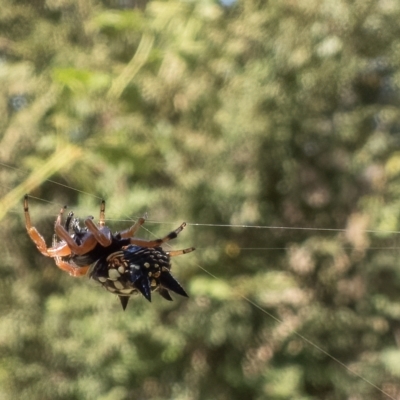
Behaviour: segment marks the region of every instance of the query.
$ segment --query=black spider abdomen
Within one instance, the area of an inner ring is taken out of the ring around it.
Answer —
[[[151,292],[157,290],[161,296],[170,301],[172,300],[168,290],[173,291],[183,296],[188,297],[185,291],[170,273],[171,265],[169,256],[161,247],[151,248],[146,248],[134,245],[128,245],[119,250],[99,259],[91,268],[90,277],[99,282],[109,291],[118,295],[124,308],[125,308],[130,296],[140,292],[147,300],[151,301]]]

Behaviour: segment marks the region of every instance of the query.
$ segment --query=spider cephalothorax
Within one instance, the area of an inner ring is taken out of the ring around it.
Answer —
[[[174,251],[164,251],[160,245],[176,237],[187,224],[183,223],[177,228],[162,239],[150,240],[140,239],[133,236],[145,221],[144,217],[138,219],[136,223],[126,230],[112,234],[110,230],[105,224],[105,201],[101,202],[99,225],[94,224],[93,217],[89,217],[84,220],[85,227],[80,226],[79,221],[72,212],[69,213],[64,226],[62,224],[62,218],[65,207],[61,209],[55,223],[52,247],[47,248],[45,241],[35,227],[31,225],[28,203],[28,196],[25,196],[24,205],[26,228],[30,237],[43,255],[54,258],[56,265],[73,276],[82,276],[88,273],[91,278],[99,282],[109,291],[118,295],[124,310],[131,295],[140,292],[147,300],[151,301],[151,291],[157,291],[165,299],[172,300],[168,290],[173,291],[183,296],[187,296],[185,291],[170,273],[170,257],[188,253],[194,250],[194,248]]]

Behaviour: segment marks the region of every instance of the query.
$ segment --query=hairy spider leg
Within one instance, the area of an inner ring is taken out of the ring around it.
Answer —
[[[70,254],[70,251],[66,243],[61,242],[48,249],[45,241],[43,237],[34,226],[32,226],[29,212],[28,195],[25,195],[24,200],[24,207],[25,223],[28,234],[33,242],[34,242],[39,251],[45,256],[49,257],[62,256],[66,256]]]
[[[186,225],[185,221],[177,229],[171,232],[163,238],[153,240],[137,239],[133,237],[137,230],[142,226],[145,221],[146,217],[141,217],[132,227],[119,233],[122,238],[130,238],[130,243],[138,246],[151,248],[160,246],[161,244],[166,242],[177,237],[178,234],[183,230]],[[107,247],[112,243],[112,238],[111,231],[105,226],[100,229],[95,225],[93,221],[93,217],[88,217],[84,222],[89,231],[91,232],[99,244],[100,243],[103,247]],[[103,215],[104,218],[105,208],[105,202],[103,199],[101,206],[101,214],[100,221]]]
[[[143,215],[145,216],[139,218],[136,223],[129,228],[125,230],[119,232],[115,235],[119,235],[122,238],[129,238],[134,237],[136,233],[139,229],[144,223],[146,219],[146,215]]]
[[[101,200],[100,213],[99,223],[100,229],[95,225],[93,221],[93,217],[86,218],[84,222],[89,231],[91,232],[99,244],[100,244],[104,247],[110,246],[112,242],[112,236],[111,232],[109,228],[105,226],[105,200]]]
[[[82,244],[77,244],[62,224],[62,218],[64,211],[64,207],[60,211],[59,215],[56,220],[55,227],[55,231],[58,237],[64,241],[67,245],[71,252],[77,255],[82,255],[87,253],[94,249],[98,241],[96,239],[92,234],[88,233],[83,239]],[[64,254],[56,254],[62,256]]]
[[[129,228],[120,232],[116,232],[115,236],[119,236],[118,235],[122,238],[126,238],[133,237],[138,230],[144,223],[147,217],[145,214],[143,217],[139,218],[137,222]],[[100,228],[104,227],[105,225],[105,200],[102,200],[100,208],[100,215],[99,224]],[[91,230],[91,231],[94,235],[99,234],[96,232]],[[90,229],[93,229],[92,225]],[[90,223],[89,221],[89,225],[91,225]]]
[[[28,234],[33,242],[34,242],[36,246],[41,253],[46,256],[50,256],[49,255],[47,251],[47,246],[43,237],[38,231],[35,227],[32,226],[29,212],[28,197],[29,196],[25,195],[24,200],[24,206],[25,224]]]
[[[73,276],[74,277],[79,277],[87,274],[87,272],[89,268],[89,266],[79,267],[71,261],[67,262],[63,260],[60,256],[54,256],[54,260],[58,268],[69,273],[69,275]],[[57,236],[53,234],[53,246],[54,248],[57,244]]]
[[[194,246],[189,248],[183,249],[182,250],[166,251],[166,254],[170,256],[171,257],[173,257],[186,254],[191,252],[195,250]]]
[[[150,240],[131,238],[130,241],[131,244],[143,247],[147,247],[150,248],[154,247],[158,247],[162,244],[172,239],[176,238],[179,233],[185,228],[187,222],[183,222],[177,229],[171,232],[167,235],[164,237],[160,239]]]
[[[104,247],[109,247],[112,242],[112,236],[111,232],[109,228],[105,226],[102,227],[101,230],[95,225],[93,221],[93,217],[89,217],[85,219],[84,223],[88,229],[92,234],[96,241],[99,243]]]
[[[116,233],[115,236],[119,236],[122,238],[133,238],[139,229],[145,222],[147,218],[147,212],[144,216],[139,218],[134,225],[127,229]],[[172,232],[163,239],[157,239],[151,243],[163,243],[171,239],[175,238],[180,231],[187,225],[184,222],[177,230]],[[192,247],[187,249],[169,252],[170,256],[173,257],[179,255],[186,254],[195,250],[196,249]],[[105,202],[106,201],[102,200],[100,212],[100,220],[99,225],[104,227],[105,211]],[[144,239],[135,239],[130,242],[133,244],[139,245],[138,242],[143,243]],[[93,228],[91,226],[91,232],[94,234]],[[144,241],[148,244],[152,241]],[[143,245],[142,245],[142,247],[148,247]],[[161,240],[163,242],[158,242]],[[173,237],[170,237],[171,234]],[[176,236],[174,236],[175,232]]]
[[[70,276],[76,277],[80,277],[86,275],[89,268],[89,266],[80,267],[76,266],[74,266],[69,262],[64,261],[59,257],[55,257],[54,259],[57,266],[59,268],[64,271],[69,273]]]
[[[115,233],[115,237],[119,235],[122,238],[126,238],[133,237],[140,227],[142,226],[146,219],[146,215],[138,219],[136,223],[129,228],[123,231]],[[100,243],[104,242],[105,247],[107,247],[109,240],[108,234],[105,239],[100,229],[97,229],[94,223],[92,225],[90,217],[88,224],[85,220],[85,223],[88,228],[95,236]],[[102,200],[100,210],[99,227],[101,228],[105,227],[105,200]]]

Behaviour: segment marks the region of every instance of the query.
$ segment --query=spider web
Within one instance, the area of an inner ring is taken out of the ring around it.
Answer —
[[[346,232],[345,228],[341,229],[335,228],[325,228],[257,225],[235,224],[214,224],[195,222],[188,222],[186,226],[195,228],[198,227],[225,228],[238,228],[260,230],[292,230],[316,232],[333,232],[335,233]],[[388,398],[394,400],[396,399],[362,375],[348,366],[323,348],[307,338],[296,330],[290,332],[308,345],[331,359],[350,374],[358,378],[366,383]],[[230,290],[238,297],[242,299],[267,317],[279,323],[285,322],[245,295],[239,289],[230,286]],[[46,178],[46,182],[61,186],[67,189],[101,200],[102,198],[93,194]],[[237,247],[241,251],[272,251],[272,250],[285,251],[289,249],[286,247]],[[168,225],[172,225],[176,222],[160,221],[148,219],[146,222],[147,226],[140,227],[149,233],[150,236],[157,237],[155,233],[147,227],[149,224]],[[127,216],[124,218],[106,218],[105,221],[116,223],[125,222],[134,223],[138,216],[133,217]],[[212,278],[217,281],[224,282],[224,280],[212,273],[199,263],[193,262],[194,265]],[[58,209],[65,206],[40,197],[30,196],[28,197],[57,207]],[[366,233],[400,234],[400,231],[386,230],[372,230],[361,230]],[[399,246],[388,246],[386,247],[369,247],[368,250],[399,250]],[[27,171],[2,163],[0,163],[1,166],[12,169],[21,174],[28,175]],[[21,209],[11,208],[6,213],[21,215]],[[14,188],[0,183],[0,187],[8,191]],[[47,215],[55,218],[58,214],[58,210],[53,213],[49,211]],[[169,242],[163,244],[169,248],[173,248]],[[196,247],[197,250],[204,250],[208,248]],[[398,239],[395,239],[396,244]]]

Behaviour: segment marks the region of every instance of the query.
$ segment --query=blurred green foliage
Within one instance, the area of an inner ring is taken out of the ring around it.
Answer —
[[[400,211],[400,3],[394,0],[217,1],[51,0],[3,0],[0,15],[0,182],[1,227],[0,294],[0,399],[263,400],[400,399],[400,267],[398,259]],[[173,245],[180,249],[195,244],[197,252],[174,259],[174,274],[188,290],[190,298],[167,303],[156,295],[151,305],[138,296],[123,313],[117,299],[84,279],[73,279],[56,268],[53,261],[39,254],[25,232],[21,200],[11,196],[28,187],[37,186],[30,193],[32,220],[50,243],[55,217],[61,205],[67,204],[81,217],[97,213],[100,197],[107,200],[107,224],[114,230],[123,229],[144,212],[149,212],[148,230],[139,232],[144,238],[164,233],[183,220],[200,225],[190,225]],[[66,147],[72,152],[67,160],[56,158]],[[353,375],[333,357],[359,375]]]

